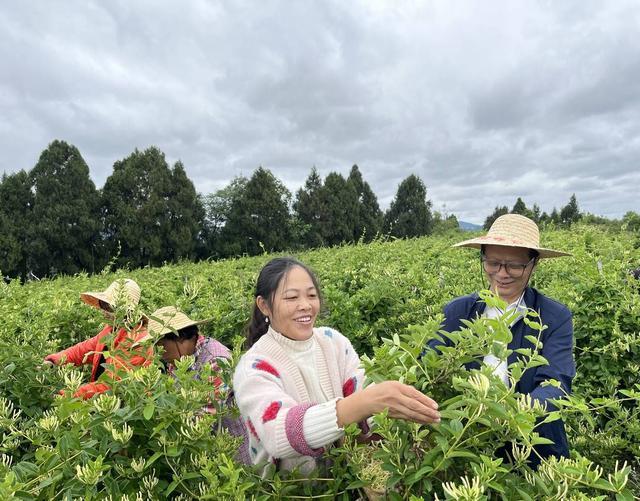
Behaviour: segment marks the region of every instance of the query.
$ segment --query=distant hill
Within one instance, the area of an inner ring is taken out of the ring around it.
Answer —
[[[459,221],[459,228],[465,231],[478,231],[482,229],[482,225],[479,225],[463,221]]]

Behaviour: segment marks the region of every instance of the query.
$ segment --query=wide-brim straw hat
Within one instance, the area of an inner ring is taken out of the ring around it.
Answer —
[[[80,294],[81,300],[87,304],[96,308],[101,309],[98,301],[103,301],[114,309],[118,306],[118,301],[125,302],[127,309],[134,309],[139,303],[141,292],[139,285],[133,280],[129,279],[121,279],[113,282],[108,286],[106,290],[97,292],[85,292]]]
[[[149,320],[147,328],[150,333],[157,337],[161,337],[167,334],[172,333],[191,326],[198,325],[211,321],[211,319],[199,320],[198,321],[190,319],[185,313],[173,306],[167,306],[158,309],[151,314]]]
[[[524,216],[517,214],[507,214],[497,218],[490,228],[486,235],[461,242],[453,245],[453,247],[464,247],[480,249],[482,245],[493,245],[531,249],[536,250],[539,254],[539,258],[552,258],[572,255],[562,251],[541,247],[538,227],[534,221]]]

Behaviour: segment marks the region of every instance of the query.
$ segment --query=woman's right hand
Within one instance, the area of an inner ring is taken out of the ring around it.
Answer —
[[[351,423],[356,423],[388,408],[388,415],[393,418],[408,420],[424,424],[440,422],[440,415],[437,410],[438,406],[436,402],[413,387],[396,381],[387,381],[369,386],[364,389],[337,401],[336,408],[338,420],[338,425],[342,427]]]
[[[388,415],[393,418],[408,420],[424,424],[440,422],[440,415],[438,411],[438,404],[433,400],[416,389],[412,386],[401,383],[397,381],[386,381],[381,383],[369,386],[363,390],[363,394],[367,394],[367,400],[370,405],[371,415],[388,409]]]

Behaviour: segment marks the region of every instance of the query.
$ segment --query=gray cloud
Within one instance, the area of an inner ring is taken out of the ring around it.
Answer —
[[[323,176],[336,170],[346,175],[355,162],[386,208],[403,178],[412,173],[422,176],[435,207],[479,223],[497,205],[512,205],[518,195],[548,211],[563,205],[574,191],[583,210],[614,217],[639,209],[635,187],[640,186],[640,50],[636,42],[640,24],[640,6],[635,2],[486,2],[458,4],[447,2],[262,2],[89,2],[77,0],[63,3],[42,1],[0,6],[0,140],[3,150],[0,172],[33,167],[41,151],[56,137],[76,144],[89,164],[97,186],[102,186],[117,159],[154,144],[163,150],[170,162],[181,160],[201,193],[222,188],[235,174],[249,175],[259,164],[269,168],[295,193],[315,164]]]

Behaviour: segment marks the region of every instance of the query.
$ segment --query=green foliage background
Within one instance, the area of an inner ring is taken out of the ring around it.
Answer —
[[[262,480],[249,470],[234,463],[230,442],[202,433],[197,423],[195,446],[179,434],[185,422],[195,423],[197,407],[207,399],[207,388],[185,376],[176,385],[165,378],[155,379],[153,367],[117,384],[113,394],[120,400],[118,410],[109,415],[91,403],[57,399],[52,408],[53,395],[60,387],[69,387],[81,375],[64,370],[37,370],[44,355],[96,334],[102,321],[98,313],[79,302],[79,292],[103,289],[116,278],[131,277],[142,286],[142,310],[149,312],[163,305],[176,304],[194,318],[212,318],[204,332],[232,347],[249,317],[253,286],[260,268],[272,255],[215,262],[187,263],[96,275],[78,275],[20,285],[17,281],[0,285],[0,430],[2,438],[0,465],[0,495],[47,499],[52,492],[74,497],[112,494],[114,499],[144,490],[152,499],[175,496],[210,498],[270,497],[345,493],[362,485],[358,472],[348,466],[347,450],[336,451],[335,470],[337,478],[304,482],[277,476]],[[627,272],[640,263],[640,249],[634,247],[635,234],[577,225],[568,230],[547,231],[542,235],[545,246],[570,251],[574,257],[541,262],[532,284],[551,297],[566,304],[573,311],[578,373],[574,385],[584,412],[574,412],[566,422],[574,452],[596,460],[611,472],[617,460],[626,460],[631,467],[628,486],[639,497],[640,422],[637,402],[615,400],[640,382],[640,286]],[[435,335],[442,306],[453,297],[484,288],[477,254],[449,247],[462,237],[456,232],[443,236],[362,244],[304,252],[297,255],[318,273],[326,304],[319,323],[332,326],[347,335],[361,355],[374,355],[374,349],[395,335],[412,335],[408,326],[425,324]],[[123,445],[104,423],[107,418],[119,434],[129,422],[134,435]],[[384,360],[374,363],[373,369],[384,373]],[[140,468],[139,457],[153,462]],[[51,424],[51,415],[60,421],[57,428]],[[156,410],[149,416],[150,401]],[[152,441],[158,435],[166,443]]]

